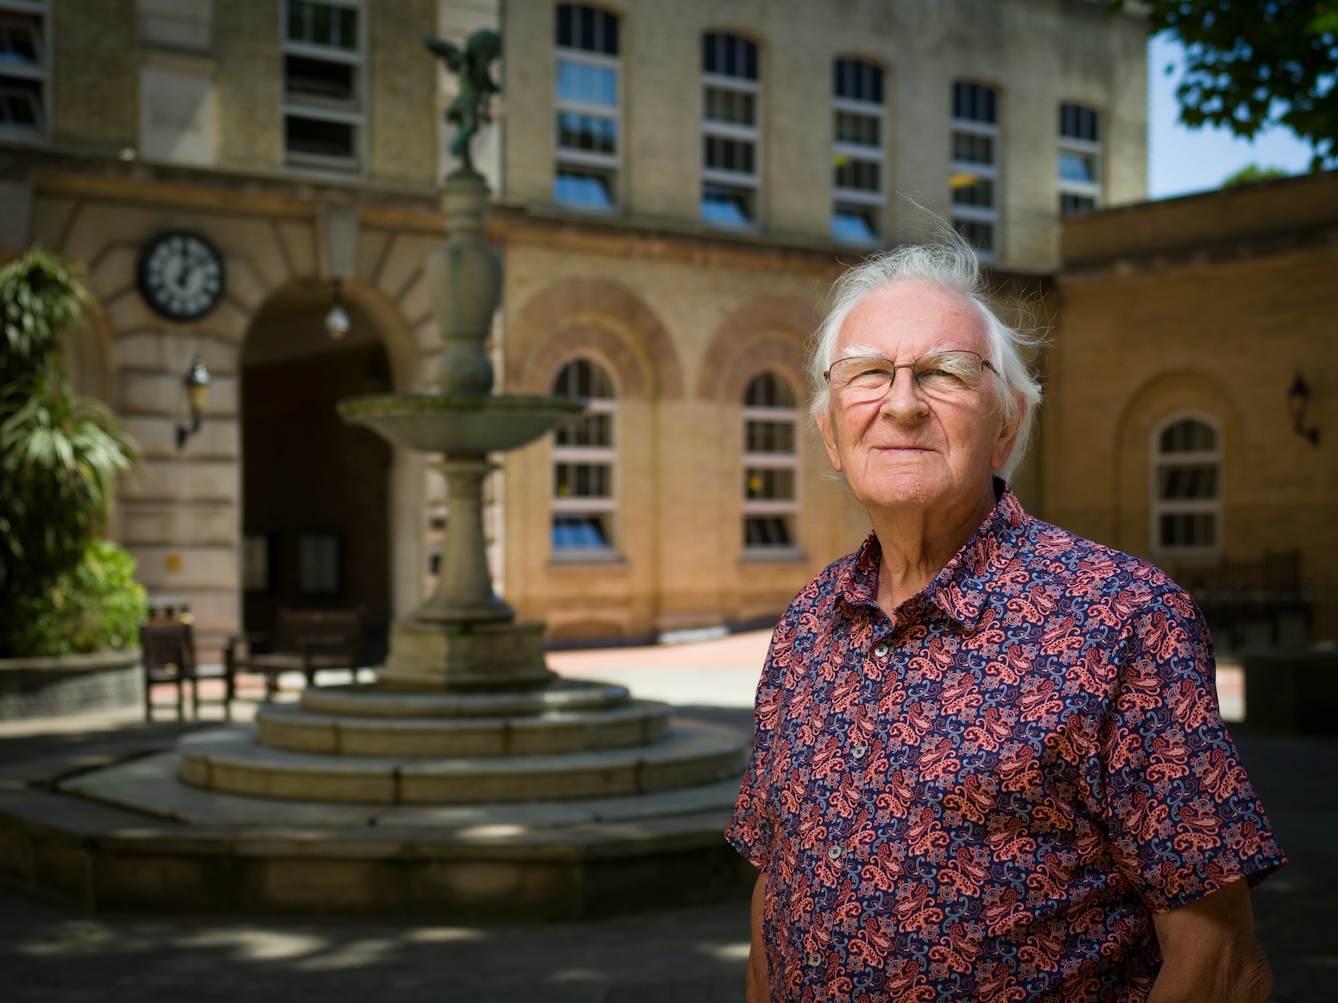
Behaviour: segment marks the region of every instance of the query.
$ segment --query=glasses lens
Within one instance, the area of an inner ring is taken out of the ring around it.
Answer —
[[[831,368],[831,385],[844,400],[856,401],[879,396],[885,393],[892,378],[893,371],[892,364],[885,359],[873,358],[849,358],[836,361]]]
[[[944,395],[972,389],[978,386],[982,378],[982,362],[979,356],[970,352],[954,351],[925,356],[915,363],[915,373],[918,384],[926,393]]]

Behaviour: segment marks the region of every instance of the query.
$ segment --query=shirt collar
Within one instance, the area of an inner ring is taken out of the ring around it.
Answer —
[[[967,631],[973,630],[979,620],[998,575],[1011,561],[1019,547],[1028,517],[1012,491],[1004,482],[995,478],[998,499],[995,506],[973,535],[940,572],[911,602],[920,596],[931,602]],[[872,531],[836,582],[835,596],[852,605],[876,605],[878,577],[881,561],[881,546]]]

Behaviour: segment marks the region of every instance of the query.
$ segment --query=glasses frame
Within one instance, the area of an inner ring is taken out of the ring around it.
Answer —
[[[941,351],[928,353],[910,363],[898,364],[879,356],[855,356],[836,360],[833,366],[840,362],[867,359],[875,359],[887,363],[891,368],[891,374],[887,386],[879,397],[870,399],[867,403],[882,399],[895,383],[898,369],[910,369],[914,386],[922,388],[919,377],[915,374],[915,369],[923,359],[949,354],[975,355],[980,361],[982,366],[982,376],[985,369],[1000,377],[999,370],[986,358],[980,353],[969,350],[951,349]],[[834,394],[839,396],[842,391],[831,386],[831,370],[830,366],[822,375]],[[974,391],[979,385],[965,387]]]

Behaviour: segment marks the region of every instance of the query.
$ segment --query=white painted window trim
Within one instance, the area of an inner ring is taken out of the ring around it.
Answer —
[[[886,212],[887,164],[886,150],[888,141],[887,110],[886,102],[879,103],[848,98],[832,95],[832,125],[835,138],[835,115],[840,112],[879,119],[879,142],[878,146],[838,142],[833,138],[833,160],[839,157],[876,162],[880,165],[878,192],[840,187],[833,183],[832,214],[834,218],[837,201],[865,205],[880,209],[878,230],[872,243],[876,243],[883,238],[887,230]]]
[[[763,169],[763,152],[761,123],[763,118],[762,89],[759,81],[702,71],[699,95],[701,112],[702,141],[699,159],[702,186],[709,184],[751,191],[753,198],[753,219],[746,224],[734,225],[715,223],[703,220],[704,225],[732,229],[756,229],[761,227],[761,180]],[[755,124],[750,126],[707,119],[705,113],[707,88],[745,93],[755,96]],[[705,137],[710,137],[752,143],[754,150],[754,169],[751,173],[707,168],[705,164]]]
[[[554,150],[554,178],[563,166],[598,169],[612,175],[610,189],[613,204],[609,209],[563,203],[564,208],[595,212],[618,212],[624,203],[622,157],[624,146],[623,96],[625,83],[621,58],[574,48],[562,47],[555,40],[553,65],[554,111],[552,123]],[[559,68],[562,61],[613,70],[616,74],[616,100],[613,106],[561,98],[557,90]],[[567,149],[560,145],[560,117],[563,112],[613,120],[615,124],[615,153],[611,155],[597,152]],[[619,35],[620,52],[622,42],[620,30]]]
[[[45,143],[50,141],[54,127],[53,16],[51,0],[0,0],[0,16],[7,12],[33,15],[41,18],[42,64],[36,67],[5,64],[0,70],[4,75],[41,82],[41,103],[44,122],[41,129],[29,129],[0,127],[0,141],[21,143]]]
[[[749,516],[784,516],[789,518],[792,540],[789,547],[748,544],[744,536],[743,553],[746,559],[775,559],[798,558],[800,553],[799,514],[801,507],[799,457],[801,431],[798,406],[790,408],[756,407],[744,404],[740,429],[742,437],[742,516],[741,531]],[[787,469],[793,471],[794,485],[794,498],[779,500],[747,499],[747,473],[748,469]],[[793,426],[794,449],[788,453],[747,451],[747,426],[749,421],[786,422]],[[775,375],[776,379],[789,383],[783,376]]]
[[[998,122],[988,123],[954,117],[950,121],[951,133],[968,133],[988,137],[992,140],[993,164],[987,165],[976,162],[958,161],[950,151],[950,174],[968,173],[993,181],[994,193],[994,206],[990,208],[957,204],[949,191],[950,218],[993,224],[993,250],[977,252],[981,260],[990,261],[999,259],[1002,243],[1002,187],[1000,181],[1000,162],[1002,157],[1001,131]],[[1002,102],[1001,95],[997,88],[992,88],[996,96],[996,114]]]
[[[618,402],[616,398],[591,398],[586,400],[586,414],[604,413],[610,415],[610,446],[583,446],[561,445],[556,442],[556,432],[550,434],[551,459],[550,468],[550,485],[549,552],[554,560],[562,561],[590,559],[605,559],[618,553],[618,528],[616,524],[619,498],[617,448],[619,439],[618,416]],[[598,548],[556,548],[552,546],[552,515],[607,515],[606,524],[610,541],[609,546]],[[557,497],[556,466],[565,463],[602,464],[609,468],[610,494],[606,497]],[[586,359],[592,365],[597,366],[607,374],[605,367],[595,360]]]
[[[366,175],[368,157],[367,143],[369,130],[367,124],[368,86],[367,56],[369,8],[365,0],[315,0],[329,6],[353,9],[358,12],[358,35],[356,52],[289,40],[287,36],[288,0],[280,0],[279,10],[281,53],[349,65],[355,67],[355,97],[348,103],[310,98],[289,98],[284,78],[284,96],[281,112],[285,167],[291,171],[303,172]],[[290,114],[297,117],[346,123],[354,126],[354,157],[348,158],[289,152],[286,147],[286,120]]]
[[[1223,485],[1223,431],[1218,420],[1200,412],[1187,411],[1177,413],[1165,419],[1153,428],[1149,442],[1149,541],[1151,553],[1159,558],[1194,561],[1220,560],[1224,536]],[[1213,463],[1217,466],[1216,497],[1210,500],[1165,501],[1159,498],[1160,467]],[[1178,513],[1214,514],[1216,544],[1209,547],[1164,547],[1160,541],[1160,515]],[[1212,429],[1216,438],[1216,449],[1209,451],[1161,454],[1160,438],[1168,428],[1185,420],[1199,422]]]

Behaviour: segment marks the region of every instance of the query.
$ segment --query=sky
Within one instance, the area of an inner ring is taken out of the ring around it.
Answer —
[[[1262,167],[1279,167],[1293,174],[1308,171],[1311,157],[1310,147],[1285,128],[1274,128],[1255,137],[1253,143],[1235,136],[1227,129],[1213,129],[1207,126],[1192,131],[1178,121],[1179,107],[1174,96],[1183,64],[1183,49],[1178,42],[1159,36],[1149,41],[1148,58],[1149,86],[1149,198],[1158,199],[1218,188],[1224,179],[1246,165],[1254,163]],[[1164,72],[1169,63],[1178,68],[1169,76]]]

